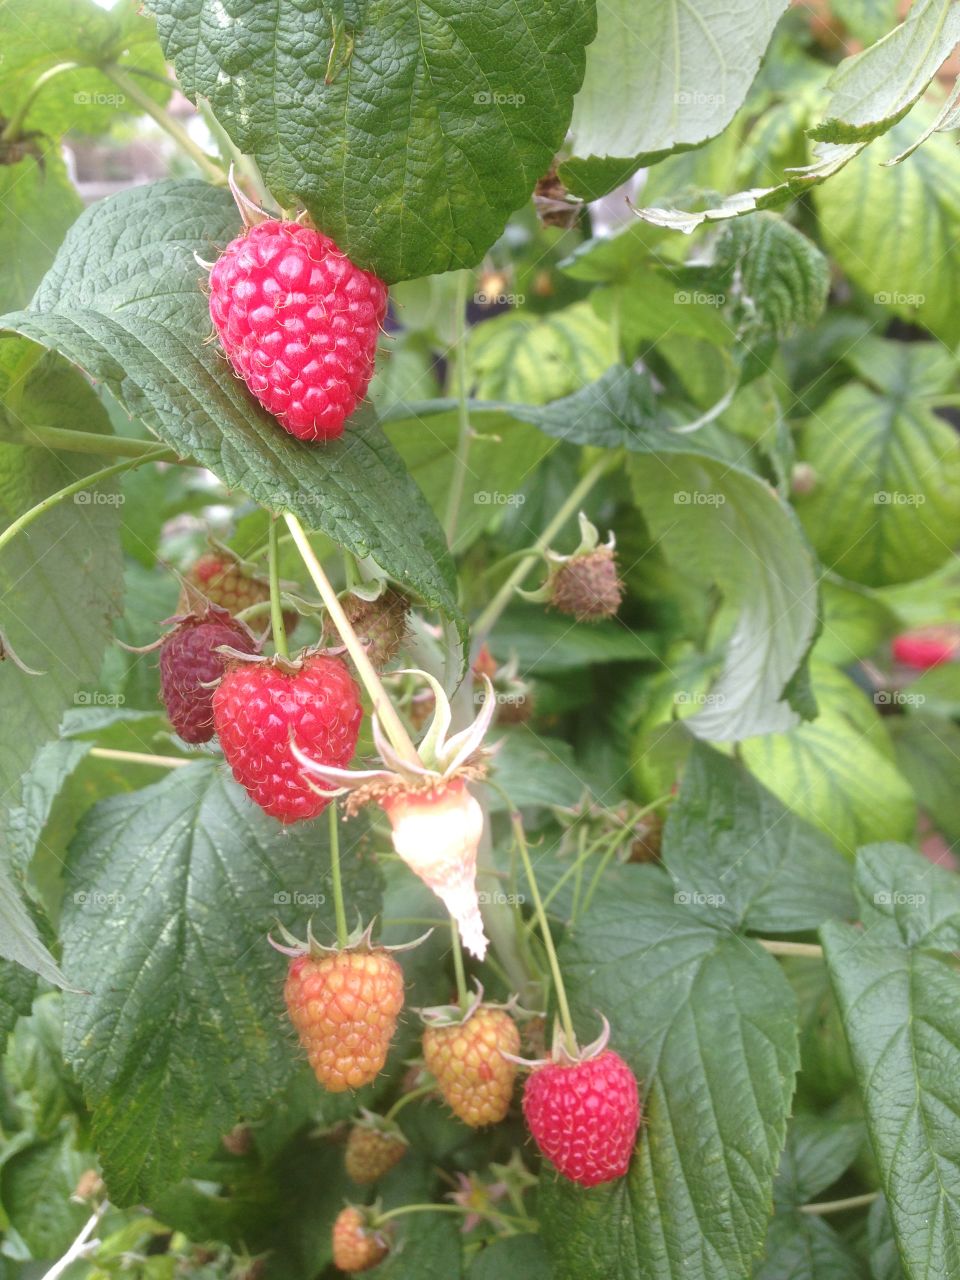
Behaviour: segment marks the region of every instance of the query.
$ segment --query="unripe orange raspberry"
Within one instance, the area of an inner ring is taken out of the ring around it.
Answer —
[[[465,1021],[448,1025],[426,1026],[423,1036],[423,1053],[428,1070],[433,1074],[444,1098],[455,1114],[469,1126],[476,1127],[497,1123],[505,1117],[511,1102],[517,1065],[503,1057],[502,1051],[515,1055],[520,1051],[520,1037],[516,1023],[504,1009],[480,1005]]]
[[[359,1088],[374,1080],[384,1065],[404,998],[403,969],[384,948],[368,950],[345,950],[320,956],[298,955],[290,963],[284,994],[289,1015],[320,1084],[332,1093]]]
[[[385,1257],[389,1249],[388,1240],[384,1235],[368,1225],[368,1221],[362,1210],[354,1206],[347,1206],[338,1215],[333,1226],[332,1239],[334,1265],[342,1271],[349,1273],[356,1273],[371,1269]]]
[[[359,1185],[368,1185],[376,1182],[398,1163],[406,1153],[408,1144],[397,1126],[379,1116],[371,1116],[368,1120],[366,1112],[364,1118],[356,1122],[349,1133],[345,1155],[345,1168],[351,1179]]]

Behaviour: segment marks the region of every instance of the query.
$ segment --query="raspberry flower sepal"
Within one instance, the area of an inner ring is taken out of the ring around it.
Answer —
[[[452,717],[450,704],[440,683],[425,671],[404,671],[397,673],[420,675],[434,689],[435,707],[432,724],[416,749],[416,762],[401,757],[386,739],[375,712],[372,717],[372,735],[384,769],[351,770],[327,766],[307,755],[294,740],[290,748],[306,774],[316,777],[327,789],[315,788],[329,798],[346,794],[345,812],[350,816],[366,803],[377,803],[389,818],[394,849],[401,859],[439,897],[457,923],[464,946],[477,958],[483,960],[487,947],[476,888],[477,854],[483,827],[483,811],[466,784],[483,777],[490,748],[482,745],[496,708],[490,682],[485,676],[486,694],[478,716],[467,728],[448,738]]]

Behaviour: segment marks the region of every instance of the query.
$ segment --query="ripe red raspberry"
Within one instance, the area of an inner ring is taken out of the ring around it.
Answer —
[[[162,641],[159,661],[162,699],[174,729],[185,742],[195,744],[209,741],[214,733],[213,701],[214,691],[212,684],[224,675],[225,657],[216,651],[219,646],[228,646],[250,654],[255,653],[255,643],[247,628],[220,611],[212,611],[204,615],[187,615]]]
[[[285,823],[316,817],[330,801],[310,788],[291,750],[291,737],[307,754],[327,765],[343,767],[349,763],[356,746],[362,715],[358,690],[343,661],[317,654],[305,658],[299,668],[290,671],[271,663],[231,663],[213,698],[214,724],[227,761],[235,777],[264,811]]]
[[[345,1169],[351,1179],[359,1185],[368,1185],[376,1182],[398,1163],[406,1153],[409,1145],[396,1123],[365,1111],[360,1119],[354,1124],[349,1133],[345,1154]]]
[[[386,1255],[390,1245],[385,1236],[368,1225],[368,1219],[362,1210],[354,1206],[346,1206],[338,1215],[333,1226],[332,1239],[333,1263],[339,1269],[347,1273],[358,1273],[375,1267]]]
[[[334,439],[342,433],[344,423],[365,394],[373,372],[378,334],[387,306],[387,287],[374,275],[358,268],[327,236],[297,223],[270,219],[254,226],[229,244],[210,272],[210,314],[228,359],[253,394],[290,434],[305,440]]]
[[[517,1065],[503,1057],[501,1051],[516,1055],[520,1048],[520,1035],[514,1019],[502,1008],[479,1006],[465,1021],[448,1025],[426,1026],[421,1044],[427,1069],[432,1073],[445,1100],[457,1116],[472,1128],[500,1122],[506,1115],[512,1099]]]
[[[554,1062],[537,1068],[527,1079],[522,1106],[528,1127],[543,1155],[547,1157],[566,1178],[587,1187],[622,1177],[627,1172],[640,1120],[640,1106],[636,1079],[627,1064],[609,1048],[597,1056],[570,1065]]]
[[[892,643],[892,653],[895,661],[913,669],[926,670],[950,661],[960,656],[960,633],[956,628],[931,626],[907,632],[895,637]]]
[[[398,963],[383,947],[295,956],[289,966],[284,992],[288,1014],[320,1084],[331,1093],[357,1089],[374,1080],[384,1065],[404,998],[404,975]]]

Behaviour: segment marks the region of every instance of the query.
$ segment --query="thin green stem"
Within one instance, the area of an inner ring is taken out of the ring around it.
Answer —
[[[192,761],[185,758],[164,756],[106,748],[92,747],[88,753],[91,757],[100,758],[124,763],[148,765],[160,768],[176,768],[188,766]]]
[[[181,457],[173,448],[167,448],[164,455],[158,453],[158,442],[55,427],[37,425],[21,427],[18,431],[14,442],[19,445],[43,447],[72,452],[97,455],[134,458],[150,455],[152,461],[162,461],[196,466],[201,464],[192,459]]]
[[[823,958],[823,948],[817,944],[811,944],[761,938],[757,938],[756,941],[772,955],[799,956],[813,958]]]
[[[415,1089],[403,1094],[390,1108],[386,1113],[384,1118],[389,1121],[394,1120],[399,1112],[411,1102],[436,1092],[436,1084],[432,1081]]]
[[[212,182],[219,185],[226,184],[226,176],[222,170],[193,139],[185,128],[162,106],[152,98],[136,80],[115,64],[108,64],[102,68],[103,73],[144,112],[152,117],[194,162],[204,175]]]
[[[50,67],[38,77],[14,114],[0,133],[0,143],[11,143],[20,138],[27,115],[41,89],[51,80],[64,72],[76,69],[80,64],[69,61]]]
[[[276,516],[271,515],[270,520],[268,552],[269,560],[270,606],[271,620],[274,644],[276,653],[285,658],[289,656],[285,624],[284,623],[280,595],[278,542],[278,529]],[[336,806],[331,806],[332,813]]]
[[[450,924],[453,958],[459,1003],[462,1010],[467,1010],[469,1003],[469,995],[467,987],[464,963],[457,921],[451,915]]]
[[[576,1039],[562,975],[548,920],[541,897],[530,858],[521,815],[515,811],[511,815],[511,823],[516,843],[531,891],[552,975],[562,1027],[567,1040],[567,1046],[571,1053],[575,1051]]]
[[[331,872],[338,947],[342,949],[346,947],[349,935],[348,931],[341,876],[339,841],[339,825],[336,801],[331,801],[328,811],[329,837]]]
[[[376,1221],[378,1226],[396,1218],[412,1213],[423,1212],[444,1212],[465,1215],[476,1213],[493,1221],[520,1227],[525,1230],[533,1231],[537,1228],[533,1219],[492,1211],[485,1214],[472,1207],[449,1204],[407,1204],[377,1215]]]
[[[471,431],[467,399],[467,381],[468,377],[465,316],[467,301],[467,288],[472,279],[472,273],[464,271],[458,278],[455,299],[454,331],[455,335],[454,364],[456,379],[458,418],[458,439],[446,510],[444,526],[448,544],[454,546],[468,465],[471,442]]]
[[[592,857],[610,841],[612,837],[608,835],[589,844],[584,843],[583,847],[578,852],[574,860],[564,871],[544,897],[543,901],[545,910],[549,909],[551,903],[570,878],[578,873],[587,861]],[[524,922],[523,927],[528,933],[537,927],[538,922],[535,916]],[[619,841],[619,832],[615,838]]]
[[[619,839],[615,839],[610,844],[601,858],[592,878],[582,903],[574,917],[574,924],[581,914],[588,911],[597,888],[619,845]]]
[[[91,473],[55,492],[21,515],[0,534],[0,552],[4,549],[16,536],[41,516],[62,501],[80,492],[91,488],[105,480],[149,462],[161,460],[167,450],[162,448],[151,455],[146,455],[133,459],[128,459]]]
[[[817,1203],[810,1203],[800,1206],[800,1212],[812,1215],[822,1215],[846,1211],[863,1207],[872,1204],[880,1195],[880,1191],[873,1191],[868,1193],[833,1201]]]
[[[537,539],[530,551],[509,576],[474,623],[473,628],[475,643],[479,644],[492,628],[510,601],[516,588],[520,586],[535,563],[540,559],[552,540],[563,527],[569,518],[578,511],[583,501],[598,481],[620,463],[621,451],[615,451],[600,458],[585,474]]]
[[[346,615],[297,517],[285,512],[286,522],[310,576],[344,645],[353,661],[357,671],[372,701],[373,709],[398,756],[410,763],[420,765],[415,746],[387,694],[360,641]]]

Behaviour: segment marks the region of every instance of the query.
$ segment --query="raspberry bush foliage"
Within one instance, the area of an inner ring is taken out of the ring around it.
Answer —
[[[668,5],[650,0],[146,0],[0,0],[0,1280],[102,1277],[310,1280],[366,1271],[393,1280],[928,1280],[960,1276],[960,573],[960,309],[960,155],[956,147],[957,2]]]

